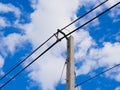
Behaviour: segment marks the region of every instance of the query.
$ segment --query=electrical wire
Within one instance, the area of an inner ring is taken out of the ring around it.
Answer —
[[[65,61],[61,74],[60,75],[60,80],[59,78],[58,84],[61,84],[61,82],[64,71],[66,63]],[[60,90],[58,88],[57,86],[57,90]]]
[[[1,81],[3,79],[13,71],[20,65],[25,61],[34,53],[39,49],[52,38],[53,38],[56,33],[54,34],[44,42],[40,45],[34,50],[26,57],[21,61],[16,63],[15,65],[10,68],[12,69],[9,69],[7,73],[3,76],[0,78]],[[60,28],[61,31],[65,29],[71,25],[85,16],[99,7],[108,1],[110,0],[105,0],[105,1],[101,3],[89,11],[78,18],[72,22],[61,29]]]
[[[73,33],[79,29],[83,27],[94,20],[99,17],[113,8],[119,4],[120,4],[120,2],[119,2],[115,4],[106,10],[99,14],[95,17],[90,20],[79,27],[75,29],[69,33],[59,39],[55,42],[49,47],[44,51],[36,58],[26,66],[21,70],[17,73],[11,78],[2,85],[0,86],[0,90],[1,89],[5,86],[16,77],[23,71],[27,68],[33,63],[37,60],[39,59],[37,58],[39,58],[43,55],[54,46],[63,39]]]
[[[91,77],[88,79],[84,81],[83,81],[80,83],[76,85],[75,84],[75,88],[86,83],[91,80],[107,72],[119,66],[120,66],[120,64],[118,64],[114,66],[103,71],[98,74],[97,74],[92,77]]]
[[[70,32],[71,33],[66,34],[66,36],[69,36],[70,35],[79,29],[85,26],[86,25],[99,17],[113,8],[119,4],[120,4],[120,2],[119,2],[115,4],[101,13],[96,16],[88,21],[77,28]],[[64,37],[60,38],[63,39],[63,38]]]
[[[67,25],[60,30],[63,30],[65,29],[74,23],[82,18],[96,9],[108,1],[110,0],[106,0],[104,1],[98,5],[96,6],[92,9],[78,18],[70,23],[70,24]]]
[[[22,69],[12,77],[2,85],[0,86],[0,90],[1,89],[5,86],[16,77],[21,73],[33,63],[37,60],[39,59],[37,58],[39,58],[49,50],[59,42],[61,40],[57,40],[56,42],[51,45],[51,46],[41,53],[41,54],[28,64]]]
[[[4,79],[5,77],[13,71],[20,65],[25,61],[34,53],[46,43],[55,35],[53,35],[49,38],[43,43],[34,50],[26,57],[21,61],[16,63],[13,67],[12,66],[10,70],[9,68],[9,70],[5,75],[0,78],[0,80]]]

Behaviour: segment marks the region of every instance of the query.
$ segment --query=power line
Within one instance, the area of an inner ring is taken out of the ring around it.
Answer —
[[[119,4],[120,4],[120,2],[119,2],[115,4],[106,10],[96,16],[85,23],[83,24],[79,27],[70,32],[71,33],[66,34],[66,36],[69,36],[70,35],[79,29],[83,27],[92,21],[96,19],[102,15],[110,10]],[[62,38],[63,38],[63,37],[62,36]]]
[[[39,49],[45,44],[52,38],[54,37],[56,33],[54,34],[44,42],[40,45],[34,50],[26,57],[21,61],[16,63],[15,65],[11,67],[12,68],[8,70],[8,71],[5,75],[0,78],[1,81],[3,79],[13,71],[20,65],[24,62],[34,53]],[[61,31],[65,29],[71,25],[85,16],[99,7],[108,1],[110,0],[105,0],[105,1],[101,3],[89,11],[78,18],[72,22],[61,29],[60,28]]]
[[[46,43],[55,35],[53,35],[49,38],[43,43],[34,50],[26,57],[21,61],[16,63],[13,67],[12,66],[10,70],[9,68],[9,70],[5,75],[0,78],[1,81],[3,79],[14,70],[25,61],[34,53]]]
[[[82,18],[96,9],[108,1],[110,0],[105,0],[105,1],[101,3],[89,11],[78,18],[66,26],[61,29],[62,30],[66,29],[68,27],[74,23]]]
[[[120,2],[119,2],[115,4],[106,10],[99,14],[95,17],[90,20],[79,27],[75,29],[69,33],[59,39],[55,42],[49,47],[44,51],[36,58],[26,66],[21,70],[17,73],[15,75],[2,85],[0,86],[0,90],[1,89],[5,86],[16,77],[23,71],[33,63],[39,58],[43,55],[54,46],[63,39],[65,38],[79,29],[83,27],[94,20],[102,15],[113,8],[119,4],[120,4]]]
[[[94,77],[91,77],[88,79],[84,81],[83,81],[80,83],[76,85],[75,84],[75,88],[86,83],[87,82],[103,74],[119,66],[120,66],[120,64],[118,64],[114,66],[103,71],[98,74],[93,76]]]
[[[59,42],[61,40],[58,40],[54,43],[48,48],[43,52],[36,58],[34,60],[28,64],[22,69],[11,78],[2,85],[0,86],[0,90],[1,89],[5,86],[16,77],[27,68],[39,58],[49,50]]]

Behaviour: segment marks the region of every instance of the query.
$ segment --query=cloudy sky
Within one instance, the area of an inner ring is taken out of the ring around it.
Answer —
[[[88,11],[105,0],[48,0],[50,1],[44,0],[0,0],[0,78],[4,76],[14,65],[22,60],[37,47],[41,44],[57,31],[57,30],[62,28]],[[78,84],[83,81],[115,65],[120,63],[120,4],[111,10],[87,25],[76,32],[72,34],[74,38],[75,64],[75,71],[76,73],[75,84]],[[28,68],[24,71],[17,77],[1,89],[4,90],[61,90],[66,90],[66,66],[64,72],[62,76],[62,80],[59,81],[61,75],[62,69],[66,60],[66,38],[56,45]],[[110,71],[76,88],[76,90],[120,90],[120,67],[116,67]],[[73,30],[100,13],[120,1],[118,0],[110,0],[97,9],[64,30],[66,34]],[[54,36],[53,38],[42,47],[11,73],[1,80],[0,81],[0,85],[2,85],[30,62],[33,60],[53,43],[57,40]],[[59,37],[63,36],[60,33]]]

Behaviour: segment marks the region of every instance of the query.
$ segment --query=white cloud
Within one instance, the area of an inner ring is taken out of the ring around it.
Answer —
[[[96,61],[95,61],[90,58],[89,59],[88,52],[92,47],[96,45],[96,44],[92,38],[89,34],[89,32],[81,29],[81,30],[73,34],[75,39],[75,46],[77,50],[75,53],[75,57],[76,61],[74,62],[78,63],[83,62],[81,66],[78,68],[76,70],[77,75],[81,75],[84,74],[84,75],[88,73],[92,70],[95,69],[96,65]]]
[[[116,22],[120,21],[119,17],[120,13],[120,7],[119,9],[120,5],[118,5],[112,9],[111,10],[109,14],[109,15],[113,20],[113,22]],[[110,0],[106,3],[106,7],[109,7],[119,2],[119,0]]]
[[[3,67],[4,63],[4,59],[0,54],[0,69]]]
[[[120,59],[119,61],[120,57],[119,55],[120,51],[120,43],[118,42],[111,44],[113,43],[106,42],[105,44],[104,42],[104,47],[99,49],[100,48],[96,49],[95,48],[90,50],[90,55],[89,53],[90,58],[94,58],[93,59],[98,61],[96,62],[98,62],[100,66],[112,66],[112,65],[120,63]]]
[[[0,12],[4,13],[13,12],[14,13],[16,17],[20,17],[21,12],[20,11],[19,9],[11,4],[6,4],[0,3]]]
[[[0,52],[0,55],[3,55],[1,56],[6,57],[7,56],[7,52],[6,52],[4,43],[2,39],[0,39],[1,40],[0,47],[0,51],[1,51],[3,52]]]
[[[80,67],[79,68],[77,67],[76,69],[77,75],[85,75],[91,72],[93,71],[91,70],[96,70],[96,69],[104,67],[105,69],[103,70],[105,70],[112,67],[117,64],[120,64],[120,54],[119,56],[120,50],[120,44],[119,42],[113,43],[106,42],[102,48],[93,48],[93,47],[89,49],[91,51],[88,53],[82,52],[80,53],[84,53],[84,57],[83,57],[79,59],[84,59],[81,61],[81,60],[77,63],[81,63],[80,62],[82,63]],[[120,70],[119,67],[117,67],[115,68],[110,71],[106,73],[105,74],[106,77],[109,78],[113,79],[119,82],[120,82],[120,72],[119,74]],[[77,51],[76,53],[78,53]]]
[[[101,48],[95,48],[93,47],[97,45],[87,31],[80,30],[82,31],[77,32],[73,35],[75,35],[75,47],[77,47],[77,50],[75,54],[76,63],[80,63],[81,61],[82,65],[78,68],[76,68],[77,74],[77,75],[86,74],[87,74],[93,70],[96,69],[103,67],[109,68],[110,67],[120,63],[120,54],[119,56],[120,50],[120,44],[119,42],[113,43],[108,42],[104,42],[104,46]],[[117,70],[118,70],[117,68],[116,73],[115,71],[111,71],[111,72],[105,75],[108,77],[114,79],[118,81],[120,81],[119,75],[120,75]],[[111,73],[115,73],[115,74],[111,74]]]
[[[107,77],[113,79],[114,79],[119,82],[120,82],[120,71],[119,67],[117,67],[115,68],[109,72],[105,74],[106,76]]]
[[[19,34],[15,33],[11,33],[13,34],[9,34],[9,35],[5,37],[2,35],[1,34],[0,41],[0,75],[3,75],[4,74],[4,70],[3,72],[2,68],[4,64],[6,56],[7,58],[8,53],[11,53],[12,56],[15,52],[17,46],[17,48],[20,47],[18,48],[22,47],[24,46],[22,46],[25,41],[27,41],[26,35],[25,37],[23,34],[23,36]]]
[[[118,0],[109,0],[106,4],[107,8],[108,7],[117,3],[118,2],[120,1]]]
[[[117,42],[113,44],[109,43],[105,43],[104,46],[105,47],[101,49],[100,54],[102,57],[100,61],[98,62],[102,65],[112,65],[120,63],[120,59],[119,61],[120,57],[119,55],[120,51],[120,43],[117,43]]]
[[[96,65],[96,61],[89,60],[85,60],[82,66],[78,69],[77,70],[77,75],[85,75],[89,73],[90,71],[95,69]]]
[[[9,27],[10,26],[18,28],[22,29],[21,28],[21,24],[19,23],[20,19],[20,17],[22,13],[19,8],[14,6],[15,5],[10,4],[6,4],[0,3],[0,13],[6,14],[7,13],[12,12],[14,16],[12,16],[17,18],[14,20],[14,23],[10,23],[12,22],[10,21],[9,20],[7,17],[3,16],[1,17],[0,15],[0,28]]]
[[[80,25],[81,25],[88,21],[100,13],[109,8],[113,5],[119,2],[118,0],[109,0],[101,6],[90,13],[80,20],[79,21]],[[91,9],[104,1],[106,0],[81,0],[80,7],[79,8],[83,7],[81,6],[85,7],[86,12],[90,10]],[[120,13],[119,7],[120,5],[118,5],[118,6],[114,8],[110,11],[109,15],[113,20],[113,22],[117,22],[120,21],[119,17]],[[93,26],[91,27],[98,26],[100,24],[99,19],[100,18],[98,18],[94,20],[87,25],[88,27]]]
[[[113,9],[109,15],[113,20],[113,22],[117,22],[120,21],[119,17],[120,15],[120,8],[118,7],[114,9]],[[120,6],[120,5],[119,4],[119,6]]]
[[[9,22],[3,17],[0,17],[0,28],[5,28],[3,27],[9,26]]]
[[[46,54],[46,55],[42,57],[34,64],[32,66],[30,70],[32,70],[32,71],[29,75],[29,77],[33,80],[38,82],[42,88],[44,90],[55,90],[55,86],[56,86],[59,80],[63,65],[64,65],[64,59],[61,57],[56,57],[50,54]],[[62,76],[65,77],[65,76],[66,75]]]
[[[30,0],[31,4],[31,7],[35,9],[36,9],[36,6],[38,2],[38,0]]]
[[[83,7],[85,7],[86,12],[87,12],[92,9],[92,8],[96,6],[102,2],[103,2],[103,0],[99,1],[100,0],[81,0],[80,4],[80,8]],[[93,11],[84,17],[80,20],[79,21],[80,25],[84,24],[85,23],[94,17],[99,13],[103,11],[103,7],[105,6],[102,6],[98,8]],[[88,27],[91,26],[98,26],[99,24],[99,19],[98,18],[96,19],[90,23]],[[82,12],[81,11],[81,13],[82,13]]]
[[[4,73],[2,70],[2,68],[4,64],[4,59],[0,54],[0,75],[3,75]]]
[[[116,90],[120,90],[120,86],[119,86],[114,89]]]
[[[23,36],[19,34],[13,33],[11,35],[10,33],[7,37],[3,37],[3,39],[2,37],[3,43],[7,48],[7,50],[11,52],[13,54],[15,50],[15,49],[17,46],[21,46],[23,42],[24,42],[28,39],[23,35]]]
[[[83,30],[80,30],[80,31],[73,34],[75,39],[75,45],[77,48],[77,53],[75,53],[75,57],[78,61],[79,60],[85,57],[87,53],[91,46],[92,47],[94,44],[95,46],[95,43],[92,39],[92,38],[87,31]]]
[[[76,87],[75,90],[82,90],[80,86],[78,87]]]

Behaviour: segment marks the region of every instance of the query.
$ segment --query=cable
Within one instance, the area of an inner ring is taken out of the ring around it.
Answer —
[[[29,54],[26,58],[21,61],[16,63],[12,68],[11,66],[11,70],[10,68],[7,73],[3,76],[0,78],[0,80],[4,79],[5,77],[13,71],[20,65],[25,61],[34,53],[40,48],[53,37],[56,33],[53,35],[44,42],[42,42],[44,43],[39,46]],[[88,14],[96,9],[102,5],[106,2],[110,0],[105,0],[105,1],[101,3],[97,6],[92,9],[78,18],[66,26],[61,29],[62,30],[66,29],[68,27],[74,23]]]
[[[60,78],[58,82],[58,84],[60,84],[62,79],[63,73],[65,68],[66,62],[65,62],[61,73]],[[57,86],[57,90],[60,90],[58,88]]]
[[[68,27],[74,23],[79,20],[85,16],[99,7],[108,1],[110,0],[105,0],[105,1],[101,3],[89,11],[78,18],[72,22],[61,29],[62,30],[66,29]]]
[[[119,2],[115,4],[106,10],[96,16],[82,25],[70,32],[71,33],[66,34],[66,36],[69,36],[70,35],[79,29],[85,26],[86,25],[99,17],[113,8],[119,4],[120,4],[120,2]],[[63,38],[63,37],[62,36],[62,38]]]
[[[75,88],[91,80],[107,72],[115,68],[116,67],[120,66],[120,64],[118,64],[114,66],[105,70],[94,76],[89,78],[89,79],[86,80],[76,85],[75,84]]]
[[[37,57],[31,62],[22,69],[11,78],[6,82],[2,85],[1,84],[0,89],[1,89],[5,86],[12,80],[16,77],[23,71],[27,68],[39,58],[49,50],[61,40],[58,40],[54,43],[48,48],[44,51]]]
[[[50,38],[49,38],[43,43],[34,50],[25,58],[21,61],[16,63],[13,67],[12,66],[10,70],[9,68],[9,70],[5,75],[0,78],[1,81],[3,79],[14,70],[21,64],[25,61],[34,53],[40,48],[54,36],[53,34]]]
[[[55,42],[49,47],[44,51],[36,58],[26,66],[16,74],[10,79],[2,85],[0,86],[0,90],[1,89],[5,86],[12,80],[16,77],[23,71],[33,63],[44,54],[54,46],[63,39],[67,36],[68,36],[76,31],[86,25],[91,22],[105,13],[113,8],[119,4],[120,4],[120,2],[117,3],[109,8],[98,15],[90,20],[79,27],[70,32],[71,33],[66,34],[66,36],[64,36],[59,39]]]

